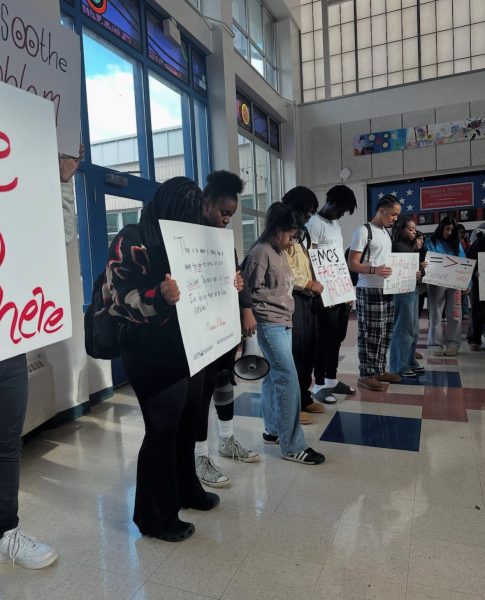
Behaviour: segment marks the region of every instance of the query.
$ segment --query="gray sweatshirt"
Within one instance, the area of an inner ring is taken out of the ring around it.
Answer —
[[[250,290],[253,304],[253,311],[257,321],[277,324],[292,328],[292,316],[294,309],[294,300],[292,295],[293,285],[293,278],[285,252],[276,251],[269,243],[262,243],[255,246],[250,252],[245,261],[243,275],[246,284]]]

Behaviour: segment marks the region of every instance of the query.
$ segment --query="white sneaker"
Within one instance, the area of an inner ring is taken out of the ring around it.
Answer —
[[[2,538],[0,538],[0,563],[12,561],[12,563],[28,569],[40,569],[51,565],[57,558],[57,553],[53,547],[38,541],[33,537],[17,527],[5,532]]]
[[[195,455],[195,461],[196,473],[200,481],[207,486],[217,488],[230,487],[230,480],[212,460],[209,456],[201,456]]]
[[[236,440],[235,440],[233,435],[229,437],[221,437],[219,445],[219,454],[224,457],[235,459],[237,459],[242,462],[255,462],[259,461],[259,453],[245,448]]]

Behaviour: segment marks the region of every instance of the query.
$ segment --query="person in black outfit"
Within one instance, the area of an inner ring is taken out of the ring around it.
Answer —
[[[471,304],[471,318],[469,324],[467,335],[467,339],[470,351],[478,351],[482,344],[482,335],[485,324],[485,301],[480,301],[479,291],[478,266],[476,264],[472,278],[472,284],[470,296]],[[467,254],[468,258],[478,260],[478,252],[485,252],[485,230],[478,230],[475,240],[468,249]]]
[[[176,177],[165,182],[159,187],[150,203],[143,209],[139,224],[127,226],[119,232],[111,244],[106,272],[106,284],[103,292],[112,297],[111,314],[125,319],[127,323],[122,329],[121,340],[123,366],[139,401],[145,425],[145,434],[138,458],[134,521],[142,534],[174,542],[188,538],[194,531],[193,524],[181,521],[177,516],[181,507],[199,510],[210,510],[219,504],[219,496],[204,491],[196,474],[194,460],[194,447],[203,381],[203,371],[190,378],[175,306],[181,296],[176,281],[171,278],[168,260],[158,221],[162,219],[202,224],[202,192],[194,182],[184,177]]]

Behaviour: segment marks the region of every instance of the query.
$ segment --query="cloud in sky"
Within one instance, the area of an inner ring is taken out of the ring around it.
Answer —
[[[88,102],[89,122],[91,141],[95,142],[135,134],[136,130],[135,98],[133,76],[131,70],[124,70],[117,64],[103,65],[103,73],[92,74],[86,78]],[[180,95],[155,79],[151,79],[150,91],[151,97],[152,129],[159,129],[169,127],[182,125]]]

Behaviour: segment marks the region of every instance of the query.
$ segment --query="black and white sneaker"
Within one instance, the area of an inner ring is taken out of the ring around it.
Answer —
[[[409,369],[405,371],[400,373],[401,377],[408,378],[412,378],[416,377],[416,373],[415,370],[414,370]]]
[[[296,462],[308,465],[315,465],[323,463],[325,460],[325,456],[322,454],[315,451],[310,447],[294,454],[282,455],[282,458],[285,460]]]
[[[417,374],[415,375],[420,375],[425,374],[425,368],[421,366],[416,366],[418,367],[414,367],[413,366],[412,371]]]
[[[333,394],[331,388],[323,388],[316,392],[311,393],[313,399],[318,402],[325,404],[334,404],[337,402],[337,398]]]
[[[271,434],[264,432],[263,431],[262,438],[263,436],[263,441],[265,444],[272,445],[278,445],[279,443],[279,437],[276,435]]]

